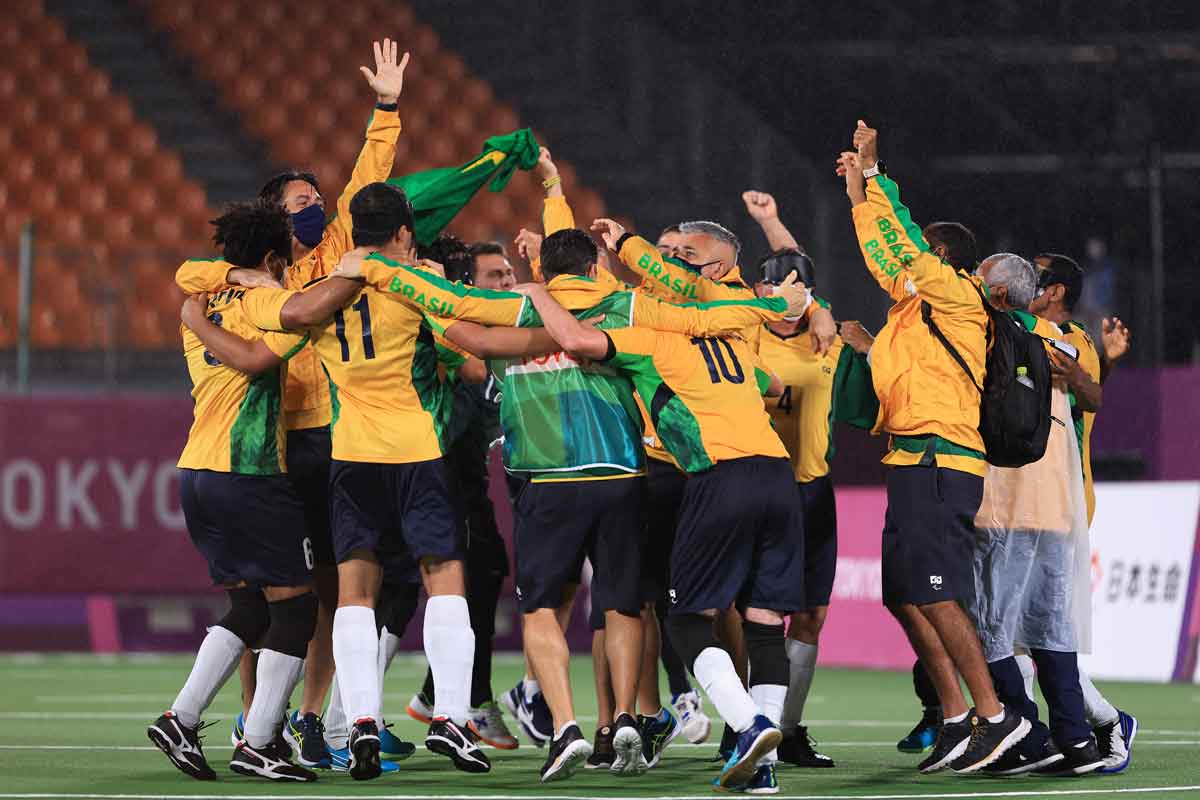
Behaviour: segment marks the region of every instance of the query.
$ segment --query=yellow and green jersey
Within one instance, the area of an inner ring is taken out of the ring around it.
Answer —
[[[208,298],[208,320],[247,341],[261,341],[285,363],[252,377],[218,361],[190,329],[182,326],[183,348],[193,388],[194,420],[178,464],[180,468],[257,475],[285,473],[285,431],[281,409],[282,383],[286,375],[286,361],[304,346],[309,338],[303,334],[264,331],[250,321],[253,316],[278,316],[279,298],[254,294],[240,287],[225,286]]]
[[[790,335],[781,335],[765,326],[760,338],[759,355],[768,368],[781,380],[785,387],[781,397],[767,399],[766,404],[775,428],[788,450],[796,480],[800,482],[808,482],[829,474],[829,460],[832,455],[832,401],[834,381],[843,345],[839,336],[824,357],[815,354],[808,330],[802,330]]]
[[[1075,396],[1071,395],[1071,402],[1077,437],[1080,444],[1088,522],[1090,526],[1095,510],[1095,493],[1090,455],[1090,438],[1096,413],[1082,411],[1077,407]],[[1078,363],[1093,381],[1100,382],[1100,360],[1098,351],[1091,337],[1080,323],[1072,320],[1063,324],[1064,339],[1078,350]]]
[[[770,382],[770,374],[757,356],[742,339],[689,336],[634,327],[604,331],[611,341],[606,361],[630,376],[649,413],[657,434],[680,468],[688,472],[704,471],[720,461],[753,456],[785,457],[789,456],[772,425],[761,396]]]

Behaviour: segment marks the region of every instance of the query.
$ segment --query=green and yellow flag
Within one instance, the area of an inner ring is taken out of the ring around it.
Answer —
[[[530,170],[536,165],[540,147],[529,128],[506,134],[487,139],[479,156],[468,163],[455,167],[444,167],[392,178],[386,181],[403,189],[412,204],[415,220],[415,238],[420,245],[429,245],[486,182],[491,192],[501,192],[517,169]]]

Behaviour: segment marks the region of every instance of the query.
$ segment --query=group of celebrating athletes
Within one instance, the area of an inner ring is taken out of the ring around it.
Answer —
[[[375,45],[376,70],[362,69],[378,98],[353,175],[329,220],[315,177],[295,171],[270,180],[256,201],[234,204],[213,223],[222,258],[189,260],[180,269],[184,350],[194,387],[195,417],[180,463],[182,505],[190,535],[230,600],[229,612],[210,628],[179,697],[147,733],[178,769],[199,780],[216,778],[200,747],[201,715],[240,663],[245,707],[234,728],[233,772],[273,780],[312,781],[323,768],[375,779],[415,752],[383,723],[382,680],[425,588],[423,639],[430,674],[405,711],[429,726],[424,745],[466,773],[491,770],[483,745],[516,749],[502,706],[537,747],[549,745],[541,781],[564,780],[582,765],[634,777],[655,766],[674,737],[705,742],[711,729],[693,678],[725,722],[718,787],[750,793],[777,793],[776,763],[833,768],[801,724],[837,566],[836,515],[829,466],[832,422],[839,419],[890,435],[887,515],[883,536],[883,597],[920,656],[913,673],[925,713],[900,749],[930,753],[919,769],[963,772],[1076,774],[1125,768],[1137,721],[1106,703],[1076,665],[1085,637],[1080,608],[1047,608],[1044,598],[1064,588],[1026,572],[1012,578],[1014,559],[1066,559],[1048,543],[1078,540],[1046,524],[1029,547],[1010,545],[1031,527],[1004,516],[1047,483],[1065,485],[1065,518],[1092,514],[1088,437],[1104,371],[1092,340],[1071,318],[1083,272],[1065,255],[976,257],[974,235],[959,223],[916,227],[877,158],[876,132],[860,122],[839,161],[866,265],[895,303],[876,338],[854,321],[837,325],[827,304],[813,296],[815,265],[780,221],[771,195],[747,191],[743,200],[772,247],[753,287],[742,281],[737,237],[714,221],[681,222],[650,243],[607,218],[591,223],[605,247],[576,227],[550,154],[542,149],[536,170],[545,187],[544,236],[522,229],[515,242],[536,280],[520,286],[500,244],[465,244],[448,235],[418,244],[412,205],[390,177],[400,125],[398,107],[408,55],[388,39]],[[980,431],[980,393],[1000,312],[1047,339],[1060,425],[1038,463],[1006,470],[989,465]],[[487,457],[501,440],[515,522],[516,591],[523,627],[527,676],[497,700],[490,684],[495,613],[509,562],[488,498]],[[588,563],[598,721],[592,743],[576,723],[564,628]],[[1106,366],[1126,351],[1129,333],[1116,320],[1105,323]],[[1034,662],[1051,711],[1048,730],[1030,697]],[[668,673],[671,703],[659,698],[659,659]],[[614,277],[618,262],[641,282],[633,287]],[[303,674],[301,704],[288,715],[289,699]]]

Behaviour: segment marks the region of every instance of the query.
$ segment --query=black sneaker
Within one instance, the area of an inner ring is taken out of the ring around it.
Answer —
[[[813,746],[815,742],[809,734],[806,727],[802,725],[796,725],[793,730],[784,732],[784,739],[778,749],[778,756],[779,760],[796,766],[810,768],[831,768],[835,766],[834,761],[828,756],[815,751]]]
[[[147,735],[151,742],[166,755],[171,762],[182,772],[198,780],[215,780],[216,774],[207,763],[202,750],[200,731],[203,726],[198,725],[194,728],[185,727],[171,711],[167,711],[147,728]]]
[[[324,727],[321,718],[316,714],[311,712],[301,715],[294,711],[287,719],[283,728],[283,736],[291,748],[296,759],[302,765],[310,768],[331,769],[331,757],[324,739]]]
[[[1012,776],[1041,770],[1063,760],[1064,756],[1051,739],[1047,737],[1040,748],[1034,753],[1026,745],[1027,739],[1009,750],[998,759],[981,769],[981,773],[994,776]]]
[[[649,767],[644,754],[642,737],[637,723],[633,716],[623,712],[615,719],[614,726],[613,745],[615,757],[610,769],[610,773],[627,776],[636,776],[644,774]]]
[[[737,743],[738,735],[728,724],[725,724],[717,753],[711,760],[719,762],[723,764],[727,762],[732,755]]]
[[[592,753],[592,747],[583,736],[577,725],[570,725],[559,738],[552,740],[547,759],[540,771],[540,782],[550,782],[569,778],[576,770],[581,762],[585,761]]]
[[[317,781],[317,774],[305,768],[291,763],[292,750],[281,738],[276,738],[264,747],[254,748],[244,739],[235,749],[230,762],[231,771],[245,776],[263,778],[274,781],[308,782]]]
[[[919,763],[918,768],[922,774],[930,774],[946,768],[952,761],[960,756],[967,748],[971,733],[970,713],[967,718],[958,722],[944,722],[939,729],[930,755]]]
[[[350,754],[349,774],[356,780],[365,780],[377,778],[381,774],[380,749],[380,739],[376,723],[369,718],[355,721],[347,741]]]
[[[1073,777],[1095,772],[1103,767],[1105,762],[1095,740],[1090,737],[1086,740],[1063,750],[1060,759],[1035,771],[1040,775],[1068,777]]]
[[[922,717],[906,736],[897,743],[897,749],[902,752],[919,754],[930,748],[935,742],[942,723],[942,715],[940,706],[925,707]]]
[[[613,747],[613,738],[614,732],[611,726],[605,726],[596,730],[594,740],[593,751],[586,761],[585,768],[592,769],[609,768],[615,759],[615,753]]]
[[[438,716],[433,718],[425,739],[425,747],[432,752],[448,757],[457,769],[471,773],[485,773],[491,770],[490,760],[459,726],[445,716]]]
[[[950,766],[956,773],[967,774],[975,772],[1000,758],[1006,752],[1029,734],[1032,729],[1031,722],[1019,715],[1006,709],[1002,720],[994,724],[974,711],[968,716],[973,726],[967,746],[960,756],[952,761]]]
[[[653,768],[658,764],[667,745],[682,732],[682,727],[673,715],[664,706],[657,716],[638,715],[638,726],[641,734],[643,745],[643,754],[647,764],[647,768]]]

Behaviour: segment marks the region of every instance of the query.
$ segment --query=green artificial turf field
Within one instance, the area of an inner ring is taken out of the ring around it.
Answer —
[[[660,766],[641,778],[623,778],[582,770],[569,780],[541,786],[536,778],[546,752],[524,743],[516,752],[489,751],[494,771],[484,776],[454,772],[446,760],[419,749],[398,774],[359,784],[344,774],[326,773],[313,785],[275,784],[235,776],[227,770],[229,721],[238,711],[236,677],[219,696],[205,719],[219,721],[207,733],[206,754],[220,776],[217,782],[196,782],[177,772],[147,740],[143,729],[170,703],[190,666],[191,656],[0,656],[0,798],[247,797],[592,797],[712,797],[714,742],[694,747],[679,739],[668,749]],[[780,766],[781,797],[848,798],[1096,797],[1111,793],[1147,794],[1152,797],[1200,797],[1200,686],[1119,684],[1101,686],[1110,699],[1139,718],[1141,725],[1132,766],[1125,774],[1074,779],[958,777],[948,773],[920,777],[913,768],[918,758],[897,752],[894,744],[914,723],[917,712],[908,674],[842,670],[819,671],[807,711],[808,722],[821,750],[836,759],[837,768],[817,771]],[[399,656],[388,676],[384,707],[401,738],[419,740],[424,730],[404,714],[403,707],[424,676],[424,660],[418,656]],[[573,665],[579,723],[590,737],[595,716],[589,658],[577,658]],[[519,678],[521,663],[512,656],[497,656],[494,689],[502,692]]]

